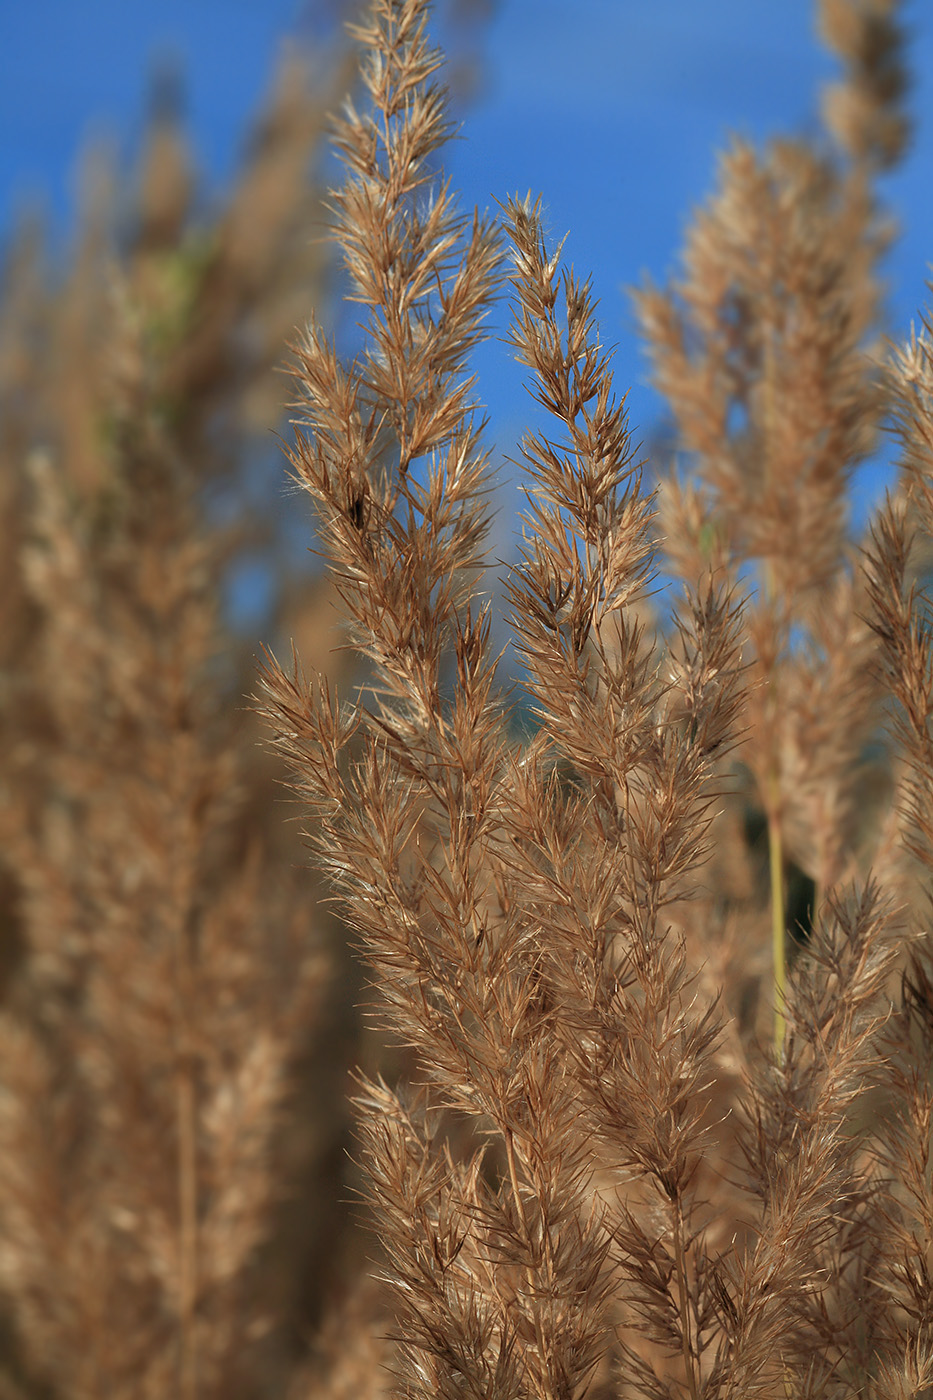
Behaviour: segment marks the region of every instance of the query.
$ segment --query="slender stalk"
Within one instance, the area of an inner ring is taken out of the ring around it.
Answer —
[[[694,1348],[687,1291],[686,1268],[686,1253],[684,1243],[684,1222],[679,1195],[673,1204],[675,1263],[678,1285],[678,1297],[681,1325],[681,1346],[688,1387],[691,1400],[699,1400],[700,1390],[699,1378],[697,1372],[697,1359]]]
[[[174,881],[170,935],[174,954],[174,982],[178,1224],[179,1272],[179,1389],[181,1400],[199,1400],[199,1366],[197,1325],[197,1306],[200,1281],[198,1214],[198,1110],[196,1017],[197,955],[190,917],[196,901],[196,871],[193,856],[204,836],[183,775],[191,771],[194,757],[189,735],[181,735],[178,751],[180,759],[174,809],[180,815],[171,832],[170,850]],[[173,676],[169,699],[172,715],[184,716],[186,704],[185,677],[179,672]]]
[[[194,1004],[195,953],[185,913],[191,906],[193,893],[191,864],[180,859],[180,841],[176,846],[176,878],[174,926],[172,932],[175,966],[175,1047],[178,1229],[179,1349],[179,1388],[181,1400],[197,1400],[199,1390],[196,1315],[199,1282],[197,1103],[196,1062],[193,1033],[192,1009]],[[194,849],[197,833],[189,812],[188,831],[189,849]]]
[[[772,775],[768,817],[769,861],[772,935],[774,1014],[774,1046],[777,1057],[782,1059],[786,1027],[785,1005],[786,995],[786,920],[783,875],[783,847],[780,818],[777,800],[777,777]]]
[[[198,1365],[195,1315],[198,1281],[196,1105],[196,1096],[191,1056],[185,1053],[180,1060],[177,1077],[179,1244],[180,1259],[179,1278],[181,1334],[180,1385],[183,1400],[198,1400]]]
[[[786,923],[783,878],[783,847],[780,816],[780,782],[776,759],[773,757],[768,779],[767,807],[773,974],[774,1025],[773,1030],[775,1055],[782,1060],[786,1026]],[[776,422],[777,406],[775,387],[776,363],[773,324],[765,327],[763,377],[763,442],[766,479],[769,483],[772,472],[771,444]],[[773,558],[766,558],[764,572],[765,596],[769,609],[777,592]],[[772,743],[777,722],[776,707],[773,696],[774,676],[773,671],[768,681],[773,690],[770,705],[772,720]]]
[[[519,1183],[515,1155],[514,1136],[511,1129],[505,1126],[503,1132],[510,1182],[518,1216],[521,1223],[526,1248],[530,1251],[532,1244],[530,1228]],[[525,1271],[529,1289],[529,1296],[533,1304],[533,1314],[537,1348],[543,1365],[547,1366],[547,1340],[544,1333],[540,1311],[535,1301],[535,1283],[533,1271],[529,1264]]]

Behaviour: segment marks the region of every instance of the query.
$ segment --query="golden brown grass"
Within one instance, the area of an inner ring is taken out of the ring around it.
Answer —
[[[873,188],[905,141],[898,29],[891,5],[824,5],[821,20],[846,72],[826,103],[835,149],[784,140],[762,154],[737,145],[723,163],[720,190],[692,228],[680,284],[637,294],[658,383],[670,402],[692,473],[649,492],[634,454],[587,288],[544,243],[538,206],[510,199],[502,208],[503,247],[481,218],[459,218],[432,169],[447,131],[420,0],[376,0],[363,30],[369,107],[348,110],[338,134],[348,178],[335,197],[339,241],[365,322],[366,348],[348,365],[314,325],[298,351],[302,419],[292,469],[315,502],[352,644],[369,668],[356,701],[271,661],[264,674],[269,708],[312,815],[309,836],[376,978],[378,1017],[411,1055],[406,1084],[363,1079],[357,1104],[372,1207],[396,1301],[399,1394],[455,1396],[923,1394],[928,1386],[926,1263],[928,973],[895,852],[900,841],[928,869],[929,627],[910,570],[905,512],[929,530],[927,342],[885,368],[876,353],[880,296],[875,269],[889,237]],[[506,274],[512,301],[511,343],[552,426],[524,437],[525,545],[509,585],[513,636],[537,728],[527,744],[509,737],[508,696],[491,651],[483,569],[489,483],[465,358]],[[853,468],[873,450],[889,402],[899,406],[906,482],[860,556],[846,529],[847,487]],[[865,755],[891,695],[900,707],[899,834],[864,816]],[[761,812],[769,839],[765,900],[715,887],[734,805]],[[684,587],[666,638],[645,626],[645,605],[659,548]],[[791,857],[813,884],[804,948],[789,960],[785,879]],[[738,984],[768,921],[775,969],[743,1020]]]
[[[435,1397],[516,1400],[929,1396],[932,1392],[933,971],[927,934],[933,854],[933,663],[927,577],[933,526],[933,351],[928,330],[893,352],[882,345],[879,261],[892,235],[876,186],[906,144],[902,41],[893,0],[823,0],[819,20],[843,73],[826,97],[824,137],[728,151],[714,196],[692,223],[679,280],[635,294],[654,374],[674,417],[685,475],[638,461],[589,288],[545,241],[540,203],[506,197],[495,215],[462,214],[440,164],[451,121],[426,0],[374,0],[354,30],[362,82],[336,126],[345,179],[326,201],[364,338],[355,359],[340,358],[327,325],[325,254],[302,250],[322,193],[303,179],[324,106],[288,75],[232,202],[208,229],[192,230],[184,149],[170,124],[155,125],[129,248],[92,223],[69,284],[50,296],[23,246],[0,327],[5,483],[0,822],[8,947],[0,1033],[0,1288],[7,1330],[1,1385],[18,1397]],[[303,874],[251,725],[236,709],[246,668],[217,608],[218,578],[245,542],[216,523],[208,490],[234,478],[243,444],[274,402],[267,373],[283,330],[318,305],[293,357],[299,406],[291,475],[314,504],[330,582],[289,586],[309,636],[286,668],[266,654],[262,702],[302,803],[317,876]],[[527,498],[521,554],[506,580],[514,665],[494,653],[489,529],[495,485],[469,354],[508,304],[510,349],[525,367],[539,417],[519,448]],[[900,437],[900,479],[863,542],[851,538],[848,483],[889,423]],[[367,1262],[345,1200],[360,1188],[377,1241]],[[354,1097],[359,1166],[345,1163],[343,1115]],[[340,660],[329,654],[322,598],[338,603]],[[364,963],[365,989],[340,956],[347,933]],[[522,740],[512,724],[518,694],[535,722]],[[379,1031],[362,1037],[353,1006],[363,997]]]

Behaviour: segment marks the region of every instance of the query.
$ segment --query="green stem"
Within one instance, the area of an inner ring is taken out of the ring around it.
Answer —
[[[778,1062],[782,1062],[786,1029],[785,1013],[787,984],[786,953],[786,922],[781,821],[781,785],[777,758],[772,756],[766,805],[768,826],[773,969],[774,1030],[774,1047]],[[772,754],[777,752],[777,710],[775,693],[775,674],[773,670],[769,678]],[[768,606],[772,607],[775,594],[774,563],[770,558],[765,561],[764,582]],[[766,357],[766,418],[773,407],[771,400],[773,359],[770,353]],[[770,352],[770,337],[765,348]]]

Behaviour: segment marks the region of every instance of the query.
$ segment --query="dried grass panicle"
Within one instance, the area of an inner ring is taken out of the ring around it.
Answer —
[[[898,0],[865,0],[857,4],[847,0],[819,0],[817,15],[823,39],[844,64],[845,78],[828,86],[823,93],[825,123],[852,161],[864,168],[888,169],[902,157],[912,128],[903,104],[910,82],[904,59],[904,33]]]
[[[901,452],[899,489],[889,497],[873,526],[867,557],[871,622],[879,643],[879,666],[888,690],[895,697],[894,727],[905,762],[897,794],[905,843],[927,873],[933,856],[933,810],[930,797],[930,775],[933,771],[933,740],[929,721],[933,706],[933,657],[930,645],[931,603],[922,578],[933,535],[933,362],[927,322],[920,336],[912,332],[909,342],[896,353],[891,364],[890,382]]]
[[[903,44],[895,5],[880,3],[828,3],[819,10],[823,26],[846,71],[831,97],[828,142],[777,140],[761,153],[736,142],[723,160],[717,195],[697,214],[687,238],[683,278],[665,291],[648,284],[635,296],[657,384],[668,401],[692,480],[670,473],[661,481],[660,514],[671,569],[689,582],[705,563],[726,580],[743,571],[757,587],[746,613],[748,676],[744,755],[767,828],[775,1000],[784,1001],[791,924],[786,868],[792,860],[813,887],[807,921],[815,920],[827,891],[857,873],[877,836],[856,793],[870,786],[883,793],[885,778],[880,766],[866,772],[865,753],[880,722],[881,695],[873,677],[874,638],[862,618],[864,589],[848,533],[848,485],[854,469],[875,450],[887,398],[877,342],[883,305],[878,264],[894,233],[878,199],[877,176],[903,153],[905,141]],[[774,1036],[779,1045],[784,1029],[779,1009]]]
[[[904,915],[912,938],[895,1010],[874,1075],[883,1098],[878,1127],[878,1155],[885,1185],[882,1206],[888,1235],[878,1274],[889,1303],[880,1320],[885,1364],[881,1376],[884,1394],[922,1394],[930,1382],[928,1261],[933,1235],[929,1203],[929,1180],[933,1107],[929,1083],[933,1058],[933,1008],[929,940],[930,872],[933,861],[933,748],[931,744],[931,610],[927,563],[933,518],[933,490],[930,473],[933,432],[933,363],[925,321],[923,331],[893,353],[890,368],[890,386],[900,447],[900,480],[874,521],[866,557],[871,624],[878,641],[878,669],[893,703],[890,719],[898,760],[893,793],[902,855],[896,888],[909,899]]]
[[[705,1301],[688,1278],[704,1271],[686,1256],[701,1245],[694,1228],[691,1183],[702,1147],[704,1115],[694,1095],[714,1072],[708,1056],[718,1031],[714,1009],[698,1005],[678,938],[666,924],[664,909],[685,895],[703,857],[711,757],[726,750],[739,699],[738,615],[734,602],[712,583],[682,612],[679,649],[666,684],[660,673],[661,659],[641,638],[632,610],[645,588],[653,553],[651,503],[633,466],[623,406],[613,403],[608,363],[595,340],[589,294],[569,274],[564,277],[565,340],[557,320],[557,266],[544,251],[536,212],[514,203],[507,210],[517,248],[514,344],[536,373],[535,395],[559,422],[567,443],[529,436],[522,448],[532,474],[525,557],[511,588],[514,621],[542,723],[540,734],[522,763],[524,774],[560,759],[571,767],[577,792],[568,803],[544,799],[547,779],[524,776],[511,839],[524,858],[518,886],[550,965],[556,1031],[579,1086],[587,1126],[618,1173],[635,1172],[649,1181],[656,1200],[643,1203],[665,1223],[646,1232],[626,1206],[605,1215],[628,1287],[628,1304],[647,1331],[681,1353],[690,1382],[696,1385],[705,1341]],[[650,1374],[641,1358],[630,1352],[627,1362]]]
[[[287,839],[271,837],[265,763],[250,763],[230,701],[245,689],[235,642],[222,621],[218,582],[243,546],[204,500],[207,482],[232,484],[258,421],[274,421],[271,368],[285,331],[322,277],[322,256],[305,250],[307,224],[321,197],[304,173],[324,113],[295,68],[243,182],[265,190],[249,215],[252,263],[236,238],[238,188],[214,222],[195,216],[186,146],[171,111],[158,110],[140,172],[137,202],[117,218],[111,188],[98,172],[72,267],[56,285],[40,254],[3,307],[0,376],[5,591],[0,691],[3,968],[0,1186],[3,1385],[15,1375],[24,1395],[252,1395],[288,1367],[286,1332],[307,1305],[282,1237],[282,1195],[294,1189],[309,1150],[282,1124],[299,1053],[312,1037],[326,961]]]
[[[45,822],[19,832],[17,850],[30,957],[0,1019],[5,1081],[0,1128],[0,1208],[4,1237],[0,1275],[32,1370],[77,1396],[165,1393],[172,1385],[185,1397],[237,1393],[267,1324],[251,1297],[257,1250],[268,1239],[279,1188],[273,1163],[287,1076],[323,975],[304,917],[289,901],[258,845],[236,859],[236,767],[233,745],[204,676],[215,636],[210,539],[198,533],[193,489],[164,436],[151,402],[141,390],[124,404],[108,516],[75,509],[60,467],[39,459],[34,467],[39,505],[23,569],[43,626],[42,679],[55,735],[38,773]],[[36,1132],[36,1101],[47,1104],[46,1132]],[[140,352],[129,327],[126,356]]]
[[[877,1343],[865,1264],[874,1264],[872,1232],[878,1233],[877,1188],[859,1136],[853,1129],[853,1112],[879,1056],[888,1009],[883,992],[898,949],[897,926],[891,904],[871,883],[863,889],[839,893],[829,900],[788,991],[788,1029],[782,1061],[761,1070],[753,1083],[742,1146],[748,1169],[747,1187],[759,1200],[758,1242],[743,1261],[731,1289],[734,1310],[726,1309],[728,1346],[724,1354],[730,1394],[765,1394],[781,1373],[809,1374],[815,1395],[831,1384],[858,1385]]]

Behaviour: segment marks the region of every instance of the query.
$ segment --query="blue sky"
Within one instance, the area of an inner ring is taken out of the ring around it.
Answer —
[[[553,239],[569,234],[564,251],[579,272],[591,273],[600,305],[604,340],[617,346],[616,383],[630,388],[630,413],[638,435],[647,434],[658,417],[624,289],[649,271],[658,279],[674,270],[687,217],[713,186],[716,153],[734,130],[755,140],[815,125],[819,84],[834,68],[816,40],[810,0],[501,0],[482,41],[487,68],[484,90],[466,114],[462,138],[452,145],[447,165],[467,204],[485,205],[514,191],[542,193]],[[156,54],[178,57],[186,78],[188,121],[201,167],[219,189],[231,176],[244,130],[266,87],[283,37],[314,28],[316,0],[158,0],[0,0],[0,223],[5,229],[24,200],[40,196],[61,239],[67,237],[73,210],[78,151],[93,134],[110,133],[127,154],[142,131],[147,77]],[[916,136],[910,159],[885,188],[905,231],[889,265],[893,330],[901,331],[924,302],[933,239],[933,12],[919,0],[905,12],[914,38]],[[503,345],[494,342],[479,358],[481,385],[498,451],[511,457],[527,414],[520,373]],[[858,486],[859,516],[881,488],[882,475],[868,472]]]

